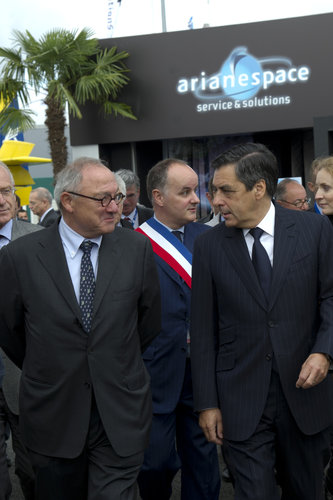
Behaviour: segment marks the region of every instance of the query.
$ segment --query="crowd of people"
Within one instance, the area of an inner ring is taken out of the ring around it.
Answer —
[[[304,187],[293,178],[280,181],[276,157],[262,144],[247,143],[234,146],[213,160],[207,194],[212,213],[198,221],[198,174],[182,159],[169,158],[156,163],[147,174],[147,192],[152,208],[140,205],[140,179],[130,170],[111,171],[101,160],[79,157],[57,175],[54,196],[59,211],[52,208],[52,195],[45,187],[31,190],[29,208],[40,219],[37,225],[21,219],[11,171],[0,162],[0,499],[9,500],[11,492],[6,456],[6,441],[11,431],[16,470],[25,500],[166,500],[171,497],[173,478],[181,470],[181,500],[218,500],[221,484],[217,446],[221,446],[226,468],[222,475],[232,481],[236,500],[323,500],[333,484],[333,460],[330,466],[330,445],[333,421],[332,379],[329,371],[333,350],[333,157],[315,159],[308,187],[316,199],[311,201]]]

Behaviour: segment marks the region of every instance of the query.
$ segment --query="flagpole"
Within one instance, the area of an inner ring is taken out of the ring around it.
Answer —
[[[165,0],[161,0],[161,10],[162,28],[162,32],[166,32],[167,31],[166,20],[165,1]]]

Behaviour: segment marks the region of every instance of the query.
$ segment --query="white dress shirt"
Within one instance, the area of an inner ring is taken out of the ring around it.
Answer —
[[[83,252],[79,247],[84,240],[87,239],[96,244],[92,248],[90,256],[94,272],[95,278],[96,279],[98,267],[98,256],[99,250],[102,240],[102,235],[96,238],[85,238],[69,227],[61,217],[59,224],[59,231],[63,246],[69,271],[74,289],[76,297],[79,303],[80,285],[80,269]]]
[[[257,226],[264,231],[260,239],[261,243],[265,249],[269,257],[272,267],[273,265],[274,237],[275,215],[275,208],[273,203],[271,202],[270,208],[264,218],[260,222]],[[243,229],[244,238],[247,245],[251,260],[252,258],[252,251],[254,240],[253,236],[249,232],[251,228],[247,229]]]

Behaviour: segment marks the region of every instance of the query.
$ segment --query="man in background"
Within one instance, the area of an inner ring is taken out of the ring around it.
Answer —
[[[126,197],[123,203],[123,210],[121,218],[121,224],[125,227],[135,229],[145,221],[153,216],[153,210],[144,206],[139,204],[140,190],[140,181],[137,175],[133,171],[126,169],[122,169],[115,172],[124,180],[126,187]]]
[[[9,498],[11,487],[7,470],[5,436],[6,425],[9,424],[12,435],[12,443],[15,456],[15,472],[19,479],[25,500],[34,500],[34,476],[25,446],[23,445],[19,428],[19,413],[18,398],[21,370],[15,366],[2,350],[0,350],[0,366],[2,357],[4,365],[4,376],[0,393],[0,500]],[[14,183],[13,177],[8,167],[0,161],[0,247],[3,247],[12,241],[33,232],[38,231],[43,228],[36,225],[21,221],[16,219],[16,208],[17,200],[15,196]],[[2,293],[6,293],[7,288],[11,286],[8,282],[4,287]],[[1,266],[0,273],[4,272]]]
[[[305,188],[296,180],[287,178],[288,179],[284,179],[278,183],[274,198],[280,205],[293,210],[301,210],[305,211],[309,210],[310,199],[307,196]]]
[[[48,227],[54,223],[59,217],[59,213],[52,208],[52,195],[48,189],[42,187],[31,190],[29,201],[29,207],[32,212],[39,217],[39,225],[44,227]]]

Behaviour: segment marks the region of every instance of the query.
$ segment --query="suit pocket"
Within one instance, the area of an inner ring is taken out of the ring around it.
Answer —
[[[216,362],[216,372],[229,370],[233,368],[235,364],[236,355],[235,350],[235,343],[236,335],[234,331],[229,330],[225,331],[220,331],[219,349]]]
[[[144,370],[141,371],[136,373],[128,376],[125,378],[125,382],[128,389],[133,391],[137,390],[141,388],[148,382],[148,378]]]

